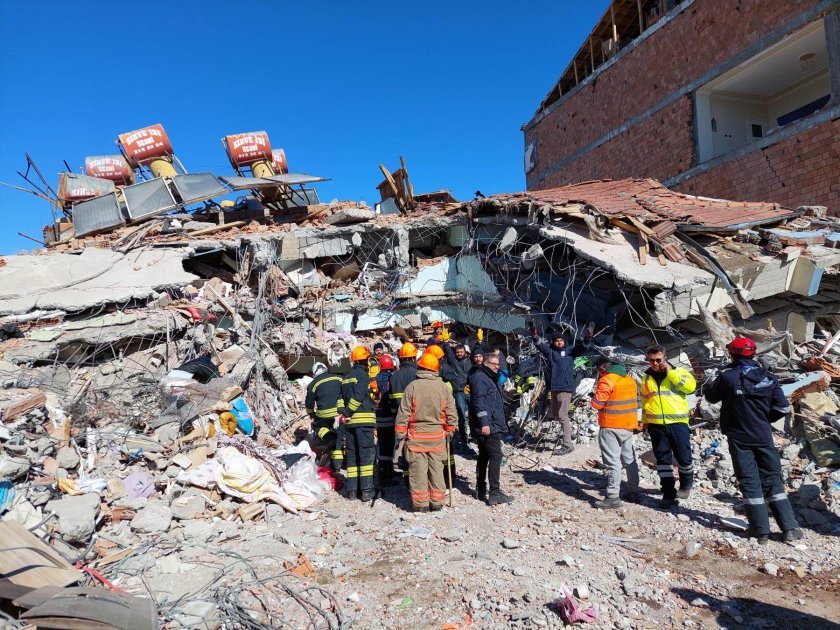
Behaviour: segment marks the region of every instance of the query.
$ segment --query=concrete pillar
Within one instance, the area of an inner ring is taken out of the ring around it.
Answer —
[[[828,56],[829,72],[832,96],[830,101],[835,105],[840,103],[840,6],[827,13],[824,19],[824,23]]]

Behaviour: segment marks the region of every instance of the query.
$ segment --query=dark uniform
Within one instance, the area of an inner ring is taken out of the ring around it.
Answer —
[[[727,437],[734,470],[741,487],[750,526],[750,535],[759,539],[766,538],[770,531],[768,506],[786,539],[795,532],[801,536],[797,530],[798,524],[781,479],[780,456],[774,445],[770,423],[784,417],[791,409],[777,378],[753,360],[738,357],[706,390],[705,397],[711,403],[722,402],[720,417],[721,430]]]
[[[374,466],[376,451],[374,432],[376,423],[374,402],[371,396],[367,362],[357,362],[342,380],[341,391],[345,406],[346,424],[347,478],[345,486],[345,494],[352,498],[359,494],[362,500],[373,499],[374,483]]]
[[[395,371],[382,369],[376,376],[377,391],[376,410],[376,423],[379,464],[379,475],[382,482],[389,482],[394,478],[393,457],[395,445],[395,417],[392,411],[390,396],[390,380]]]
[[[332,468],[336,472],[340,472],[343,464],[343,453],[344,427],[340,423],[337,430],[333,429],[335,418],[344,413],[344,403],[341,390],[342,380],[341,376],[323,372],[313,379],[307,388],[305,403],[306,411],[313,420],[312,429],[316,436],[319,443],[325,450],[329,450]]]
[[[402,358],[399,369],[390,376],[389,399],[391,407],[391,413],[395,418],[407,386],[417,378],[417,372],[418,368],[415,359]],[[408,467],[403,470],[403,474],[406,485],[409,483]]]

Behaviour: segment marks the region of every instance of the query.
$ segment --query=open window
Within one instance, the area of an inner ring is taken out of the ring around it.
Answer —
[[[826,37],[823,20],[819,20],[708,83],[697,91],[697,137],[699,158],[701,162],[738,150],[818,111],[830,101],[831,94]]]

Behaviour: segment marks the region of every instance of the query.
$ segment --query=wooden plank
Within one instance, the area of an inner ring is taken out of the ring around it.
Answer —
[[[34,388],[30,388],[25,390],[19,389],[8,390],[4,395],[10,396],[9,400],[0,400],[0,416],[4,421],[8,421],[26,413],[37,407],[44,405],[46,402],[46,396],[40,389]]]
[[[648,240],[647,236],[642,232],[637,232],[638,241],[639,257],[639,261],[641,265],[646,265],[647,257],[648,244]]]
[[[240,227],[246,225],[248,221],[236,221],[224,224],[185,233],[186,235],[192,238],[193,237],[211,233],[218,231],[236,227]]]
[[[0,573],[15,584],[35,588],[46,586],[66,586],[82,580],[84,576],[46,544],[18,523],[11,521],[2,521],[0,527]]]

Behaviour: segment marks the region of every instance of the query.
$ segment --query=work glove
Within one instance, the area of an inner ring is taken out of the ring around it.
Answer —
[[[477,338],[479,342],[479,343],[483,341],[484,337],[484,333],[483,328],[479,328],[477,334]]]
[[[339,414],[338,417],[337,415],[333,424],[333,428],[336,429],[342,424],[346,422],[346,418],[343,414]]]
[[[446,341],[450,340],[451,336],[447,328],[445,327],[444,327],[438,336],[439,341]]]

